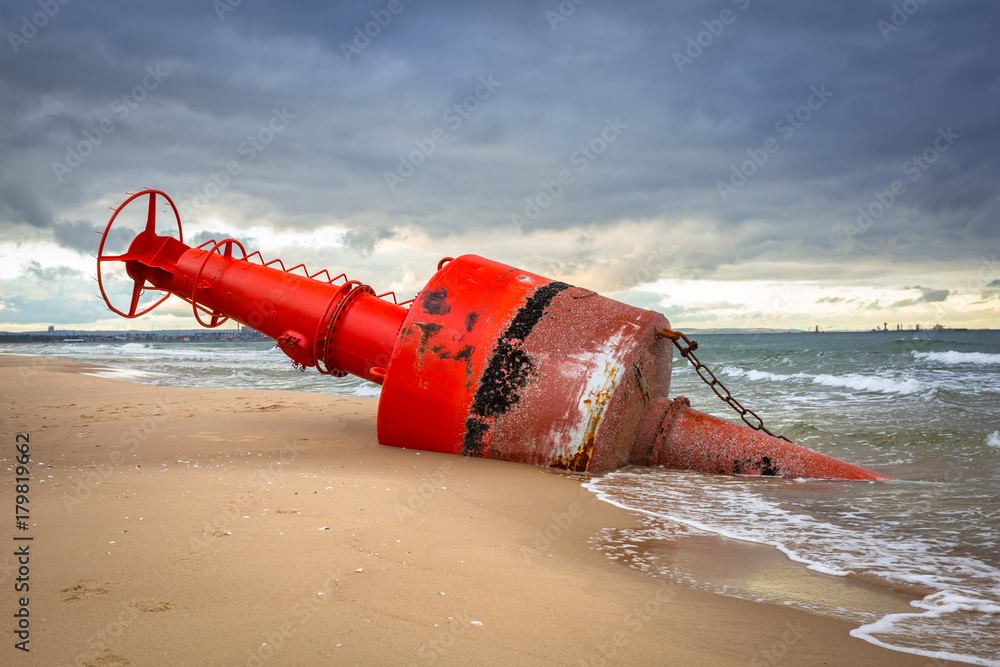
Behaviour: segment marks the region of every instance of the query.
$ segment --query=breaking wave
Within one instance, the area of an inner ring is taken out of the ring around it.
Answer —
[[[744,378],[753,381],[764,381],[785,382],[791,380],[801,380],[824,386],[852,389],[858,391],[898,394],[913,394],[924,390],[928,388],[924,383],[912,378],[901,380],[877,376],[864,375],[852,373],[840,375],[799,373],[791,374],[779,374],[762,371],[752,370],[748,371],[731,366],[725,366],[720,370],[731,377]]]
[[[942,352],[922,352],[912,351],[911,354],[918,359],[941,363],[950,365],[965,364],[978,364],[982,365],[993,364],[1000,364],[1000,354],[993,354],[977,352],[961,352],[951,350]]]

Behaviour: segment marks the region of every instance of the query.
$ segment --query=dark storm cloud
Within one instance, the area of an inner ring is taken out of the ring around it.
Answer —
[[[962,258],[997,240],[998,126],[1000,55],[996,38],[1000,9],[984,2],[925,3],[889,32],[878,21],[892,21],[892,2],[770,3],[748,0],[701,3],[584,3],[558,21],[559,2],[412,2],[372,29],[389,2],[240,4],[223,13],[210,1],[141,6],[70,2],[16,52],[8,37],[0,52],[0,224],[52,228],[59,243],[81,249],[86,225],[101,226],[108,211],[98,204],[143,186],[160,187],[175,197],[187,221],[226,217],[236,225],[266,220],[301,230],[337,221],[355,251],[369,254],[394,228],[416,228],[437,239],[476,230],[518,234],[511,215],[530,217],[525,244],[533,230],[606,227],[624,219],[656,218],[665,234],[679,220],[699,220],[725,240],[664,262],[661,272],[682,269],[710,276],[717,266],[755,258],[810,258],[818,263],[873,256],[885,259]],[[0,11],[2,34],[17,33],[37,3],[9,2]],[[385,174],[408,172],[413,171],[392,191]],[[500,83],[477,98],[484,77]],[[609,121],[621,128],[610,142],[606,133]],[[276,112],[287,117],[279,132],[273,124]],[[553,191],[563,171],[573,180]],[[735,189],[723,199],[719,182]]]
[[[396,237],[396,233],[392,230],[372,228],[374,229],[356,230],[351,230],[346,233],[343,239],[344,244],[348,247],[354,250],[363,256],[370,256],[381,242]]]
[[[995,279],[988,283],[979,295],[979,300],[975,303],[985,303],[994,300],[1000,300],[1000,279]]]
[[[922,294],[917,298],[902,300],[891,305],[895,308],[901,308],[923,303],[937,303],[945,301],[952,292],[947,289],[934,289],[917,286],[909,289],[919,290]]]
[[[49,207],[27,187],[19,187],[11,182],[0,183],[0,214],[5,222],[12,222],[25,223],[37,227],[49,227],[53,221],[53,215]]]
[[[99,237],[96,233],[95,225],[88,221],[83,220],[72,222],[60,222],[54,224],[53,230],[56,241],[61,245],[65,247],[88,253],[93,252],[99,242]]]

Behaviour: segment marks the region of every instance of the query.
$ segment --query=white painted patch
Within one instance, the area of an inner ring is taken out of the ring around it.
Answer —
[[[623,360],[631,348],[628,343],[635,328],[634,323],[626,322],[595,351],[576,354],[566,358],[559,366],[560,373],[568,379],[567,386],[579,386],[582,380],[584,387],[575,409],[565,420],[572,426],[552,434],[556,451],[566,457],[572,456],[584,445],[588,432],[597,433],[608,401],[621,381],[627,376]]]

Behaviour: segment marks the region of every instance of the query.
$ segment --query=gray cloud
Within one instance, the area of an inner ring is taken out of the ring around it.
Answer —
[[[988,283],[985,288],[981,293],[978,300],[973,303],[984,303],[995,300],[1000,300],[1000,279],[995,279]]]
[[[219,242],[232,237],[229,233],[214,231],[202,231],[185,237],[184,242],[191,247],[197,247],[210,241],[215,242]],[[238,240],[247,248],[248,252],[252,252],[251,248],[257,247],[259,245],[257,240],[253,237],[248,235],[243,235]],[[238,249],[234,249],[238,258],[239,255]],[[210,250],[210,247],[205,249]]]
[[[537,248],[537,238],[550,232],[593,234],[635,221],[647,221],[650,238],[635,238],[631,253],[663,238],[676,250],[649,271],[656,277],[712,278],[725,266],[730,277],[754,277],[757,265],[794,260],[803,279],[856,270],[864,262],[967,261],[998,240],[996,183],[1000,181],[1000,87],[1000,9],[984,2],[925,3],[905,25],[884,38],[878,27],[892,6],[851,0],[829,6],[806,3],[585,3],[553,29],[544,13],[559,3],[404,2],[404,9],[347,63],[342,49],[371,18],[371,3],[293,2],[274,7],[243,2],[220,18],[210,2],[186,0],[148,7],[69,3],[28,43],[0,50],[0,226],[30,225],[69,250],[88,250],[87,227],[103,227],[110,204],[124,192],[154,186],[172,194],[193,230],[211,228],[219,219],[240,229],[262,224],[290,231],[336,225],[355,254],[377,262],[383,241],[422,236],[445,246],[462,238],[468,252],[490,255],[498,238],[522,239],[510,262],[527,258],[552,271],[595,272],[589,279],[611,288],[630,273],[602,247]],[[679,73],[674,60],[724,7],[734,11],[735,19]],[[906,186],[865,229],[848,232],[895,180]],[[27,4],[8,3],[0,9],[1,32],[18,31]],[[401,161],[420,162],[393,192],[385,182]],[[736,168],[747,180],[723,202],[717,183],[729,183]],[[483,76],[503,83],[484,99],[474,98]],[[533,204],[539,210],[522,233],[511,222]],[[935,148],[940,128],[959,135],[945,151]],[[626,126],[611,142],[601,134],[616,117]],[[944,301],[949,290],[930,290],[914,302]],[[279,132],[271,124],[277,110],[291,116]],[[573,178],[554,195],[550,191],[563,171]],[[453,111],[471,97],[476,108]],[[819,105],[814,90],[831,92]]]
[[[937,303],[945,301],[952,292],[947,289],[934,289],[917,286],[909,289],[920,290],[921,296],[917,298],[902,300],[892,304],[892,307],[905,307],[925,303]]]
[[[397,237],[397,233],[393,230],[373,228],[362,230],[351,230],[346,233],[343,238],[344,244],[362,256],[366,257],[371,255],[381,242]]]
[[[96,225],[88,221],[81,220],[79,221],[54,223],[53,228],[54,238],[60,245],[86,253],[95,252],[100,238],[96,231]]]
[[[28,186],[18,187],[9,183],[0,183],[0,215],[6,223],[26,223],[36,227],[50,227],[53,221],[53,216],[49,207]]]

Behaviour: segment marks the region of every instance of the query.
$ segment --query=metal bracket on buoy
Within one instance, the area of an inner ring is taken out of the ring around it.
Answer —
[[[708,385],[719,398],[735,410],[749,427],[785,441],[792,442],[787,438],[773,433],[764,426],[763,419],[757,415],[754,411],[744,407],[730,392],[708,367],[699,361],[694,352],[698,347],[698,343],[689,339],[686,335],[681,332],[663,328],[658,334],[671,340],[683,356],[689,360],[701,379]],[[687,343],[687,347],[682,346],[678,340],[682,339]],[[751,415],[757,422],[750,421],[746,415]]]

